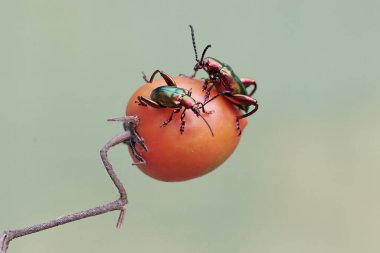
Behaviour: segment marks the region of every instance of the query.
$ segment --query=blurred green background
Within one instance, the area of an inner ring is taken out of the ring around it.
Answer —
[[[251,117],[243,139],[232,157],[214,172],[198,179],[181,183],[164,183],[151,179],[132,166],[126,146],[119,146],[110,151],[110,158],[129,194],[126,221],[123,230],[114,229],[118,213],[112,213],[77,222],[15,240],[10,245],[9,252],[218,252],[222,253],[237,252],[293,253],[304,252],[380,252],[380,204],[379,200],[380,154],[380,69],[379,1],[324,0],[320,1],[280,0],[224,1],[41,1],[0,1],[0,141],[1,164],[0,185],[0,230],[24,227],[114,200],[119,196],[103,168],[98,152],[108,139],[121,131],[121,124],[105,122],[108,118],[121,116],[131,93],[142,83],[141,70],[149,73],[158,68],[172,74],[190,74],[195,63],[188,24],[195,26],[198,48],[210,43],[214,46],[207,53],[231,65],[240,76],[256,78],[259,87],[255,96],[261,106],[257,114]]]

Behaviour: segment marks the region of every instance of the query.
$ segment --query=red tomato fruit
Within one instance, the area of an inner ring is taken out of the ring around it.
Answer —
[[[156,78],[152,83],[148,83],[139,88],[131,97],[126,108],[126,114],[138,116],[139,120],[139,124],[137,128],[139,135],[143,137],[149,150],[147,153],[138,146],[137,150],[146,161],[146,164],[137,165],[140,170],[150,177],[160,180],[169,182],[189,180],[201,176],[210,172],[223,163],[232,153],[237,146],[241,138],[236,129],[236,116],[241,114],[240,110],[238,109],[221,96],[204,106],[207,111],[215,111],[211,114],[202,113],[202,116],[208,121],[214,132],[215,136],[212,136],[207,126],[203,120],[195,115],[190,109],[186,111],[184,132],[181,136],[179,129],[181,124],[180,116],[181,112],[174,115],[173,120],[165,127],[160,127],[163,122],[169,118],[173,108],[157,109],[158,108],[140,106],[135,102],[138,96],[143,96],[150,98],[151,91],[157,87],[166,85],[165,80]],[[202,90],[203,81],[184,77],[173,77],[178,87],[188,89],[192,88],[192,97],[197,101],[203,102],[205,93]],[[242,130],[246,127],[247,121],[244,117],[240,122]],[[210,97],[217,94],[213,88]]]

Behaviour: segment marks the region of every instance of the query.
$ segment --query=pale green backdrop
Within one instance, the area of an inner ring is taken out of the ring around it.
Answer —
[[[199,48],[212,44],[209,54],[231,65],[240,76],[256,78],[259,86],[256,96],[261,106],[257,114],[251,117],[242,141],[232,157],[216,171],[199,179],[182,183],[163,183],[149,178],[132,166],[126,147],[121,146],[110,152],[110,158],[127,188],[130,200],[123,230],[115,230],[117,213],[99,216],[15,240],[11,244],[8,252],[141,252],[196,253],[200,252],[241,253],[261,252],[266,253],[333,253],[380,252],[380,170],[380,63],[380,2],[343,0],[301,1],[262,0],[242,1],[62,1],[19,1],[1,0],[0,5],[0,144],[1,163],[0,186],[0,230],[23,227],[117,199],[117,194],[101,163],[98,152],[106,141],[121,130],[120,124],[105,122],[107,118],[121,116],[129,96],[142,83],[141,70],[150,73],[158,67],[171,74],[190,73],[195,63],[188,25],[194,24]]]

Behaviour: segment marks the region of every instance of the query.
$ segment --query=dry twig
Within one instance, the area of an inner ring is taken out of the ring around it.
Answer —
[[[120,196],[117,200],[97,207],[60,217],[59,218],[42,223],[19,229],[9,230],[5,231],[3,235],[0,238],[0,253],[6,253],[10,242],[13,239],[65,224],[71,222],[90,217],[106,213],[111,211],[120,210],[120,214],[117,223],[117,228],[121,227],[123,223],[125,212],[125,205],[128,203],[126,190],[117,176],[108,160],[107,154],[109,149],[114,146],[121,143],[129,145],[135,155],[136,159],[141,163],[145,163],[144,159],[137,153],[135,147],[136,143],[140,144],[147,152],[147,147],[145,146],[144,141],[136,132],[136,127],[138,124],[138,118],[135,116],[125,116],[125,117],[108,120],[111,121],[118,121],[123,122],[124,130],[125,130],[108,141],[100,151],[100,155],[108,174],[119,192]]]

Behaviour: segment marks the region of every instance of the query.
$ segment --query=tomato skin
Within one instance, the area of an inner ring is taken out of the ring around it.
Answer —
[[[165,127],[160,127],[163,122],[168,119],[171,113],[175,109],[171,108],[160,109],[149,107],[140,106],[135,102],[138,96],[144,96],[150,99],[150,94],[153,89],[160,86],[166,85],[165,80],[156,78],[152,83],[148,83],[142,86],[131,96],[126,109],[126,115],[135,115],[139,117],[139,123],[137,131],[144,139],[149,151],[147,152],[137,146],[138,151],[146,161],[146,164],[137,165],[140,170],[150,177],[163,181],[172,182],[189,180],[203,175],[209,173],[220,165],[230,156],[237,146],[241,138],[236,129],[236,115],[242,115],[240,111],[223,97],[219,97],[205,106],[206,111],[215,111],[211,114],[202,113],[202,115],[208,122],[216,135],[212,136],[207,126],[203,120],[195,115],[190,109],[186,111],[184,132],[181,136],[179,129],[181,124],[180,116],[181,112],[174,115],[173,120]],[[178,87],[188,89],[192,88],[192,97],[197,101],[203,102],[205,93],[202,90],[203,81],[185,77],[173,77]],[[244,117],[240,122],[242,130],[246,127],[247,121]],[[210,97],[217,94],[213,88]]]

